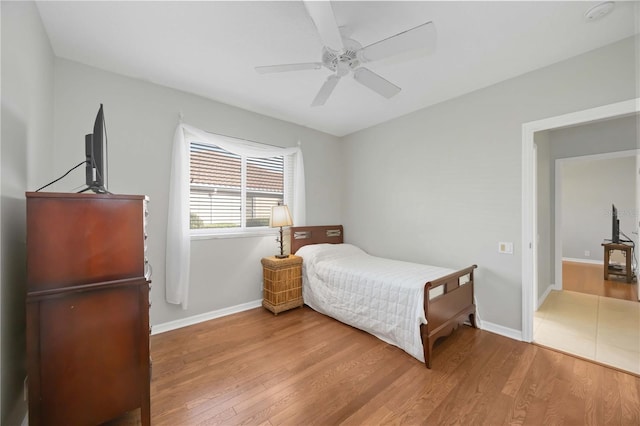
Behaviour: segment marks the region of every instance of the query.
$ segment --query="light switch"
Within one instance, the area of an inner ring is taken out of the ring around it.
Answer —
[[[498,252],[504,254],[513,254],[513,243],[511,242],[499,242],[499,247]]]

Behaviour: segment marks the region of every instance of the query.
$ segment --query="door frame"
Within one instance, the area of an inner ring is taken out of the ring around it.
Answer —
[[[534,282],[538,265],[535,254],[537,249],[537,224],[535,220],[537,208],[537,197],[535,191],[535,172],[537,165],[535,156],[534,137],[536,132],[592,122],[605,119],[628,115],[640,112],[640,97],[629,100],[530,122],[522,123],[522,257],[522,340],[530,343],[533,339],[533,316],[535,311],[537,282]]]
[[[636,171],[637,169],[636,178],[636,210],[638,214],[636,218],[636,235],[640,244],[640,148],[636,152]],[[640,284],[636,278],[636,288],[637,298],[640,303]],[[640,119],[637,122],[636,132],[640,134]],[[640,144],[640,140],[638,143]]]

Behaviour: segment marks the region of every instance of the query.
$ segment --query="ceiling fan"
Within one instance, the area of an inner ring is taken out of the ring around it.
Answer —
[[[341,78],[352,72],[355,80],[366,87],[386,98],[391,98],[402,89],[371,70],[362,66],[362,64],[392,57],[411,51],[435,47],[436,37],[435,25],[430,21],[364,47],[356,41],[345,36],[346,32],[343,28],[337,27],[330,1],[305,1],[306,9],[317,29],[324,46],[321,55],[321,62],[299,63],[264,66],[259,66],[255,68],[258,73],[272,73],[326,68],[333,72],[325,81],[310,106],[319,106],[324,105]]]

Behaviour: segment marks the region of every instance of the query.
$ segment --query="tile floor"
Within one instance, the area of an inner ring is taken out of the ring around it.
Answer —
[[[640,375],[640,302],[629,301],[580,293],[571,291],[552,291],[534,316],[534,339],[535,343],[598,362]]]

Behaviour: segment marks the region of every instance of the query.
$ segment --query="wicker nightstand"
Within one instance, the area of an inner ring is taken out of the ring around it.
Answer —
[[[302,290],[302,258],[291,254],[288,258],[279,259],[274,256],[266,257],[261,260],[263,267],[263,300],[262,305],[276,315],[280,312],[303,305]]]

